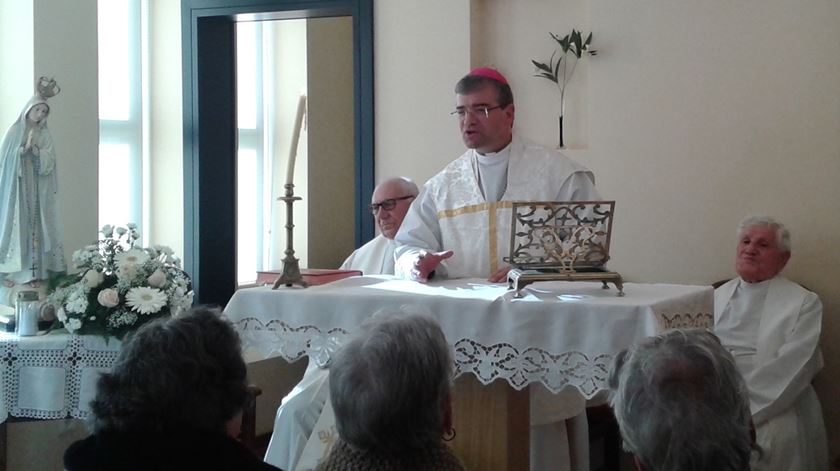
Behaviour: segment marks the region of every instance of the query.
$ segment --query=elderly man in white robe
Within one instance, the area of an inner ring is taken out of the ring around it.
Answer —
[[[380,234],[351,254],[342,265],[340,269],[349,270],[359,270],[366,274],[394,274],[394,238],[400,227],[411,202],[419,193],[417,185],[408,178],[399,177],[386,180],[376,187],[372,196],[372,202],[369,207],[380,230]]]
[[[328,397],[328,369],[319,367],[312,361],[308,366],[302,379],[282,401],[276,415],[274,429],[265,457],[265,461],[282,469],[293,471],[296,467],[302,453]],[[342,265],[341,269],[362,271],[364,275],[381,274],[394,275],[394,238],[402,223],[411,202],[418,194],[419,190],[416,184],[408,178],[398,177],[385,180],[375,188],[369,208],[381,233],[376,237],[352,253]]]
[[[493,282],[505,282],[510,267],[502,261],[509,247],[512,201],[579,201],[600,200],[591,171],[557,151],[546,149],[513,133],[515,110],[512,91],[505,77],[495,69],[480,68],[472,71],[456,84],[456,108],[452,113],[457,119],[467,151],[427,182],[418,198],[412,205],[396,238],[397,275],[424,283],[433,275],[451,278],[481,277]],[[577,442],[585,444],[586,426],[583,397],[576,391],[556,395],[541,387],[531,387],[531,468],[540,471],[569,468],[565,420],[577,415]],[[582,446],[584,452],[575,452],[574,469],[588,469],[587,446]]]
[[[807,471],[828,469],[828,452],[820,403],[810,383],[824,363],[818,344],[821,328],[822,306],[817,295],[779,275],[791,256],[789,231],[780,223],[768,217],[748,217],[739,224],[735,269],[739,276],[718,288],[715,293],[715,331],[724,346],[731,351],[749,389],[751,414],[756,429],[757,441],[763,452],[752,470]]]

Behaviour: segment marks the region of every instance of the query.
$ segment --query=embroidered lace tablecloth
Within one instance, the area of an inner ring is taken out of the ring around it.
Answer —
[[[96,383],[100,373],[111,369],[119,352],[120,342],[114,338],[106,342],[102,337],[72,335],[60,333],[27,337],[18,337],[12,334],[0,333],[0,381],[2,385],[0,392],[0,423],[10,416],[42,419],[85,418],[89,413],[89,403],[95,395]]]
[[[281,356],[291,362],[307,355],[319,365],[325,365],[347,335],[365,319],[380,310],[394,312],[405,306],[414,311],[429,313],[439,321],[453,349],[458,374],[473,373],[484,385],[501,377],[517,390],[537,381],[555,393],[567,385],[575,386],[587,399],[606,387],[608,369],[615,354],[637,341],[670,328],[711,327],[713,320],[713,289],[709,286],[628,283],[624,285],[625,297],[617,297],[615,289],[602,289],[600,283],[578,282],[543,282],[530,285],[523,290],[524,297],[516,299],[506,286],[475,279],[444,280],[421,284],[385,276],[350,277],[328,284],[306,288],[253,288],[236,291],[224,311],[240,332],[247,357],[252,360]]]

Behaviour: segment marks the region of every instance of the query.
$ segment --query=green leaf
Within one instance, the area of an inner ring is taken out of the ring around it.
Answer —
[[[572,41],[576,47],[574,51],[575,55],[579,58],[581,57],[582,49],[582,40],[581,33],[578,31],[573,29],[571,37]]]
[[[569,51],[570,47],[570,40],[569,35],[566,35],[562,40],[560,43],[563,53],[567,53]]]
[[[542,72],[534,76],[538,77],[542,77],[547,79],[555,83],[558,83],[558,78],[554,75],[548,73]]]
[[[591,42],[593,38],[593,36],[591,32],[590,33],[584,43],[584,46],[588,46]]]
[[[550,66],[544,63],[538,62],[535,60],[531,60],[534,65],[534,66],[543,71],[548,72],[550,73],[552,70]]]

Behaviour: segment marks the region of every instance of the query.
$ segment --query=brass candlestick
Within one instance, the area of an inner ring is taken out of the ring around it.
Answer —
[[[286,203],[286,207],[287,221],[285,226],[287,235],[287,247],[285,251],[285,257],[282,261],[283,265],[281,276],[275,282],[272,289],[276,289],[282,285],[289,287],[295,284],[305,288],[309,284],[302,278],[299,266],[299,260],[294,257],[293,240],[293,203],[303,198],[295,196],[293,190],[295,184],[289,183],[285,183],[285,196],[277,198]]]

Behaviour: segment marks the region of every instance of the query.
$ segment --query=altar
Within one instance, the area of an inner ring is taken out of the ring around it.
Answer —
[[[480,453],[507,453],[502,457],[469,457],[477,444],[494,442],[487,428],[473,428],[483,436],[464,436],[461,428],[453,445],[471,469],[494,469],[484,464],[501,461],[497,469],[515,469],[511,462],[527,462],[527,385],[538,382],[554,393],[571,386],[588,399],[605,389],[610,362],[617,353],[636,342],[666,329],[710,327],[713,321],[713,289],[709,286],[625,283],[626,296],[620,297],[597,282],[542,282],[527,286],[518,298],[503,284],[494,284],[478,279],[438,280],[423,284],[381,275],[348,278],[320,286],[272,290],[267,286],[236,291],[224,311],[240,333],[247,358],[252,361],[279,356],[291,362],[306,356],[320,365],[327,365],[334,352],[357,326],[376,312],[391,313],[406,310],[428,314],[437,319],[453,348],[456,374],[475,378],[482,388],[467,388],[474,392],[485,389],[493,391],[504,415],[496,420],[502,443]],[[456,396],[456,423],[467,419],[462,405],[470,402]],[[476,418],[489,413],[475,410]]]

